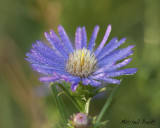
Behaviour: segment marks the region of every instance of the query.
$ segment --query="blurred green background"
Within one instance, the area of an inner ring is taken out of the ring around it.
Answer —
[[[24,61],[25,54],[31,48],[31,44],[37,40],[42,40],[46,42],[44,35],[44,31],[49,31],[50,28],[57,32],[57,25],[62,24],[67,32],[71,40],[74,40],[75,31],[77,27],[85,25],[86,27],[88,39],[91,37],[92,31],[95,25],[100,25],[100,31],[97,40],[97,46],[104,35],[107,25],[112,23],[112,31],[109,40],[113,37],[117,36],[120,40],[123,37],[127,37],[127,41],[122,47],[134,44],[136,45],[134,54],[132,55],[133,60],[127,67],[138,67],[138,72],[132,76],[125,76],[117,93],[109,109],[106,113],[104,119],[110,120],[108,127],[113,128],[160,128],[160,48],[160,0],[0,0],[0,128],[53,128],[60,120],[59,114],[55,105],[55,103],[47,85],[42,84],[38,80],[38,74],[32,70],[28,62]],[[124,119],[137,119],[156,120],[155,125],[125,125],[120,123]],[[106,95],[104,98],[96,98],[91,103],[90,114],[94,116],[98,114],[107,97]],[[67,98],[63,97],[68,111],[68,116],[76,111],[72,104]]]

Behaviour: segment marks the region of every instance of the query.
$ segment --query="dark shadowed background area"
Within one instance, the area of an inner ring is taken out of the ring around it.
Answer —
[[[54,126],[60,122],[60,117],[53,98],[51,94],[51,88],[38,81],[39,74],[33,71],[29,65],[29,63],[24,60],[26,51],[28,53],[33,42],[37,40],[41,40],[45,42],[44,32],[50,29],[57,31],[57,27],[59,24],[63,25],[71,40],[74,41],[74,37],[77,26],[86,26],[88,41],[91,36],[94,26],[98,24],[100,28],[99,34],[96,42],[96,46],[99,44],[103,37],[108,24],[112,24],[112,31],[109,40],[113,37],[117,37],[120,39],[127,36],[127,41],[121,48],[132,44],[137,46],[134,48],[133,61],[126,67],[138,67],[138,72],[132,76],[124,76],[120,87],[109,109],[105,115],[104,120],[110,120],[108,128],[160,128],[160,45],[160,0],[0,0],[0,128],[54,128]],[[107,94],[103,97],[97,97],[91,102],[90,115],[96,116],[107,98]],[[151,120],[156,120],[154,125],[125,125],[120,122],[125,119],[134,120],[140,119]],[[71,102],[67,98],[63,96],[68,114],[68,116],[76,111]]]

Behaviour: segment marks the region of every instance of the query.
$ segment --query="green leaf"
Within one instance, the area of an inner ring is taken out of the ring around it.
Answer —
[[[56,84],[51,83],[52,91],[53,91],[53,95],[55,99],[55,101],[59,110],[63,124],[65,127],[67,123],[67,115],[65,110],[64,103],[63,104],[62,100],[58,95],[58,91],[56,87]]]
[[[67,89],[67,88],[62,85],[63,84],[58,83],[57,84],[63,91],[68,97],[72,102],[78,110],[80,112],[84,110],[82,108],[75,99],[70,93]]]

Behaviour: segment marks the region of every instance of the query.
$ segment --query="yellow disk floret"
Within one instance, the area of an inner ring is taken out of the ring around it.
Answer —
[[[86,77],[93,73],[96,70],[97,66],[97,60],[93,52],[92,54],[89,49],[88,51],[86,48],[82,48],[84,49],[78,49],[74,50],[74,52],[69,55],[69,58],[67,62],[66,68],[68,72],[75,76]]]

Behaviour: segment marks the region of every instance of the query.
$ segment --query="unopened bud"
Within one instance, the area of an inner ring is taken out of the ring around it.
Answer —
[[[88,128],[90,125],[90,120],[88,115],[84,113],[78,113],[77,115],[76,113],[72,119],[74,128],[75,127],[76,128]]]

